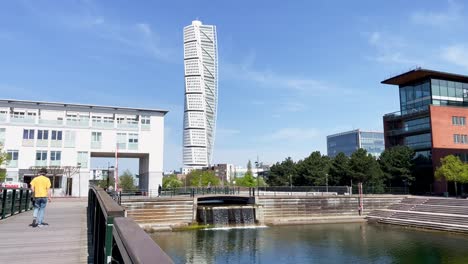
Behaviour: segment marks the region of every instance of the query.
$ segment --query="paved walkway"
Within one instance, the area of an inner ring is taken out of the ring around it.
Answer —
[[[46,209],[44,222],[49,223],[49,226],[41,228],[37,227],[33,228],[29,226],[32,222],[32,210],[8,218],[0,221],[0,262],[5,263],[31,263],[35,262],[42,263],[87,263],[88,259],[87,234],[87,219],[86,215],[87,199],[67,198],[55,198],[47,205]]]

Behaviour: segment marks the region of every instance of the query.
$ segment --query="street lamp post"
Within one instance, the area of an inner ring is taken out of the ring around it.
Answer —
[[[258,170],[259,166],[259,162],[257,161],[255,161],[256,175],[257,173],[256,179],[257,177],[257,193],[259,196],[259,177],[258,173],[259,169]]]
[[[328,195],[328,174],[326,173],[325,177],[326,175],[326,192]]]
[[[289,175],[290,187],[291,195],[292,193],[292,177],[291,173]]]

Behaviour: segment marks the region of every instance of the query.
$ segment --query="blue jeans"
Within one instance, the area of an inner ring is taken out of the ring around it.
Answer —
[[[45,208],[47,204],[48,198],[36,198],[35,201],[34,205],[34,209],[33,216],[38,218],[37,220],[37,224],[42,224],[43,222],[44,215],[45,211]]]

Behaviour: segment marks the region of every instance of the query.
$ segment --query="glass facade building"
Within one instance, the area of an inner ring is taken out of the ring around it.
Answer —
[[[346,155],[349,156],[358,149],[361,148],[365,149],[366,151],[376,157],[380,156],[384,149],[384,136],[383,132],[367,132],[358,130],[350,131],[327,136],[327,155],[330,157],[335,157],[338,153],[342,152]]]
[[[384,115],[383,119],[384,123],[385,143],[386,148],[401,145],[405,145],[413,149],[416,154],[414,159],[421,163],[416,167],[416,171],[420,171],[422,175],[416,175],[416,181],[412,187],[414,193],[439,193],[454,190],[447,189],[447,184],[443,181],[434,181],[433,176],[434,171],[440,164],[440,159],[451,154],[461,157],[468,157],[468,132],[466,128],[466,118],[468,114],[468,76],[430,70],[419,68],[415,69],[382,81],[383,84],[397,85],[399,90],[400,111]]]

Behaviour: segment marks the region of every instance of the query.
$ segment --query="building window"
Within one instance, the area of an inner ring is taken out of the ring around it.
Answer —
[[[150,116],[143,116],[142,114],[141,119],[141,124],[149,125],[150,123]]]
[[[129,141],[128,148],[131,150],[137,150],[138,148],[138,134],[134,133],[129,133],[128,136],[128,143]]]
[[[75,143],[76,131],[65,131],[64,137],[65,139],[65,147],[75,147]]]
[[[36,166],[47,166],[47,151],[36,151]]]
[[[10,168],[17,168],[18,166],[19,151],[17,150],[8,150],[7,153],[7,167]]]
[[[128,148],[126,146],[127,134],[125,133],[117,133],[117,148],[120,149],[124,149]]]
[[[82,168],[88,168],[88,152],[84,152],[80,151],[77,154],[77,166],[80,166]]]
[[[0,128],[0,146],[4,146],[5,142],[5,138],[6,130],[5,128]]]
[[[29,140],[34,139],[34,130],[32,129],[24,129],[23,132],[23,139]]]
[[[51,151],[50,154],[50,161],[51,159],[50,165],[53,166],[60,166],[61,158],[61,151]]]
[[[60,131],[52,130],[51,135],[51,140],[55,140],[59,141],[62,140],[62,131]]]
[[[96,149],[102,148],[101,147],[102,133],[100,132],[92,132],[91,137],[91,148]]]
[[[454,134],[453,137],[454,139],[454,143],[457,144],[468,144],[468,135],[464,134]]]
[[[100,132],[92,132],[92,141],[96,142],[100,142],[102,139],[102,133]]]
[[[48,140],[48,130],[38,130],[37,133],[37,139],[40,140]]]
[[[455,125],[461,126],[465,126],[466,122],[466,117],[456,116],[452,116],[452,124]]]

